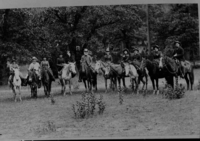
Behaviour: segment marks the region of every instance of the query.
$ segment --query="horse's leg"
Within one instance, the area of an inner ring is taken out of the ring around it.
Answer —
[[[118,81],[118,86],[119,84],[118,89],[118,93],[122,92],[121,91],[121,78],[119,76]]]
[[[66,80],[63,80],[63,94],[65,97],[66,93],[66,87],[67,83]]]
[[[18,93],[19,97],[20,103],[22,101],[21,94],[21,86],[18,87],[19,95]]]
[[[193,68],[192,70],[189,74],[190,82],[191,86],[191,90],[193,90],[194,79],[194,75]]]
[[[136,88],[136,92],[137,96],[139,93],[139,89],[137,88],[139,88],[139,84],[138,81],[139,83],[139,78],[137,76],[135,79]]]
[[[145,78],[146,89],[147,91],[148,81],[148,75],[146,73]]]
[[[185,74],[185,79],[187,86],[187,90],[189,90],[189,79],[187,74]]]
[[[107,78],[103,78],[105,79],[105,90],[106,88],[105,93],[107,93]]]
[[[14,101],[16,102],[17,101],[16,96],[17,96],[16,87],[14,85],[13,89],[14,95]]]
[[[84,79],[82,79],[85,87],[85,92],[87,92],[87,87],[86,80]]]
[[[156,85],[157,91],[156,93],[158,96],[159,92],[159,79],[157,77],[156,81]]]
[[[153,87],[153,94],[155,94],[155,85],[154,78],[151,77],[151,79]]]
[[[71,80],[69,80],[69,91],[70,95],[72,95],[71,86]]]
[[[124,89],[126,89],[125,78],[125,77],[122,78]]]

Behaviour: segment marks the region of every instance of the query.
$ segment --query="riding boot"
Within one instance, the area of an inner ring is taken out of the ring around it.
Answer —
[[[38,78],[38,88],[41,88],[41,78]]]

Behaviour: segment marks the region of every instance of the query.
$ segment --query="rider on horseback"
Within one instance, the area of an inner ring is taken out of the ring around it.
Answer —
[[[158,64],[161,69],[163,66],[161,58],[162,54],[160,50],[159,52],[159,46],[158,45],[154,45],[153,48],[152,54],[153,56],[153,60]]]
[[[35,57],[32,57],[32,62],[29,66],[28,71],[33,71],[33,69],[36,73],[38,77],[38,88],[42,87],[41,86],[41,78],[40,65],[37,61],[39,60]]]
[[[55,81],[55,78],[49,64],[49,61],[47,61],[46,57],[44,57],[41,63],[42,71],[46,69],[48,73],[49,73],[53,81]],[[43,77],[42,74],[41,77]]]
[[[122,58],[121,65],[123,69],[123,73],[125,73],[125,65],[128,64],[129,64],[130,60],[130,53],[128,49],[124,49],[123,52]]]
[[[142,57],[141,59],[141,54],[140,54],[138,49],[136,48],[133,49],[134,52],[132,58],[133,62],[132,60],[132,63],[135,67],[138,71],[140,66],[141,61]]]
[[[175,41],[174,44],[174,50],[173,57],[175,60],[177,64],[178,65],[179,65],[180,71],[180,75],[183,79],[184,77],[184,69],[182,64],[184,59],[184,51],[182,47],[180,46],[180,42],[179,41]]]
[[[13,57],[12,62],[9,67],[10,74],[9,72],[10,75],[9,76],[8,83],[9,85],[13,83],[14,73],[13,69],[19,69],[19,65],[17,64],[15,59]],[[20,75],[20,77],[21,77],[21,76]]]
[[[90,55],[88,54],[88,50],[86,47],[84,50],[84,55],[82,55],[81,59],[80,63],[81,61],[81,70],[80,68],[81,72],[79,74],[79,82],[83,81],[82,80],[82,73],[85,72],[87,67],[91,67],[92,59]]]
[[[62,75],[61,74],[61,71],[63,67],[63,64],[65,64],[65,61],[62,54],[61,55],[60,53],[59,58],[57,58],[57,62],[58,76]]]
[[[106,49],[106,54],[104,56],[104,60],[108,66],[109,65],[110,65],[113,60],[112,56],[111,56],[109,48]]]

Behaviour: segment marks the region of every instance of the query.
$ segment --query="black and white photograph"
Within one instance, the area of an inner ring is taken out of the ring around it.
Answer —
[[[171,138],[200,137],[200,60],[199,31],[199,10],[198,3],[148,3],[120,3],[90,5],[86,3],[82,5],[44,6],[1,8],[0,13],[0,140],[12,139],[16,140],[81,139],[100,139]]]

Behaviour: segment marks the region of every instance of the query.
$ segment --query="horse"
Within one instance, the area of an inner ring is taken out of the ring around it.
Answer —
[[[111,66],[110,64],[110,68],[109,66],[106,73],[105,71],[105,75],[109,76],[110,75],[112,74],[114,79],[115,77],[118,82],[118,94],[121,90],[121,79],[123,82],[124,88],[126,88],[125,83],[125,77],[128,77],[129,75],[129,68],[125,67],[124,68],[125,68],[125,72],[122,70],[124,70],[122,66],[121,64],[112,64]]]
[[[184,74],[184,78],[186,81],[187,86],[187,90],[191,89],[191,90],[193,89],[194,79],[194,73],[193,66],[189,61],[185,60],[186,61],[181,61],[181,66],[173,59],[167,56],[163,56],[165,57],[161,57],[163,64],[172,75],[173,73],[176,79],[176,83],[178,84],[178,76],[182,75],[181,74],[180,70],[182,66],[183,68],[185,73]],[[189,86],[190,84],[190,88]]]
[[[52,79],[47,69],[49,68],[44,67],[41,72],[42,80],[41,78],[44,89],[45,96],[49,97],[49,96],[53,97],[53,95],[51,93],[51,89]]]
[[[153,93],[155,94],[159,94],[159,79],[164,78],[166,79],[167,83],[173,87],[174,87],[173,79],[174,75],[170,73],[167,69],[161,68],[163,69],[159,68],[159,67],[158,63],[154,61],[152,61],[147,58],[143,58],[141,63],[141,67],[142,66],[145,68],[146,67],[149,73],[150,78],[152,82],[153,88]],[[156,83],[156,90],[155,87],[155,81]]]
[[[185,60],[183,64],[183,66],[185,73],[184,77],[186,81],[187,85],[187,90],[190,90],[188,89],[193,90],[194,78],[194,69],[192,63],[188,62],[190,61]]]
[[[20,73],[19,69],[14,69],[13,67],[12,71],[13,69],[13,76],[14,74],[13,78],[13,82],[11,83],[10,84],[11,89],[12,88],[14,95],[14,99],[15,103],[17,100],[16,96],[17,98],[17,91],[18,89],[18,94],[20,102],[22,101],[21,96],[21,82]]]
[[[27,81],[27,85],[28,83],[31,89],[31,98],[37,98],[37,94],[38,82],[38,77],[36,73],[36,70],[32,69],[34,70],[30,70],[28,73]]]
[[[140,65],[136,65],[135,63],[132,63],[133,65],[136,69],[139,76],[138,81],[138,88],[140,84],[141,81],[143,84],[142,89],[143,91],[145,87],[145,92],[147,90],[148,80],[148,72],[146,68],[142,66],[141,61],[140,63],[139,61]]]
[[[63,65],[63,69],[61,71],[61,75],[59,79],[60,79],[62,90],[61,88],[61,92],[65,97],[66,93],[66,86],[68,81],[69,85],[69,94],[72,95],[71,86],[71,82],[72,84],[71,80],[73,77],[73,75],[76,75],[75,63],[70,62],[69,64],[65,64]]]
[[[93,88],[97,91],[97,73],[95,69],[95,63],[93,60],[90,67],[89,64],[86,64],[84,72],[82,67],[82,69],[81,74],[84,85],[86,90],[84,91],[86,92],[90,91],[91,92],[93,91],[92,87]],[[84,67],[82,63],[81,65],[83,68]]]
[[[139,76],[137,71],[135,67],[131,64],[127,65],[125,65],[125,68],[126,76],[129,76],[131,81],[132,89],[134,92],[135,90],[137,95],[138,93],[138,89],[139,83],[138,85],[139,80]]]
[[[113,76],[111,72],[110,74],[108,72],[108,67],[110,66],[106,64],[100,60],[98,61],[96,61],[95,68],[96,71],[99,75],[100,71],[100,69],[103,73],[103,74],[105,82],[105,90],[106,88],[105,93],[107,93],[107,80],[110,79],[110,85],[113,90],[117,87],[116,84],[116,78],[114,77]],[[110,75],[104,75],[106,74],[107,71],[107,74],[109,74]]]

